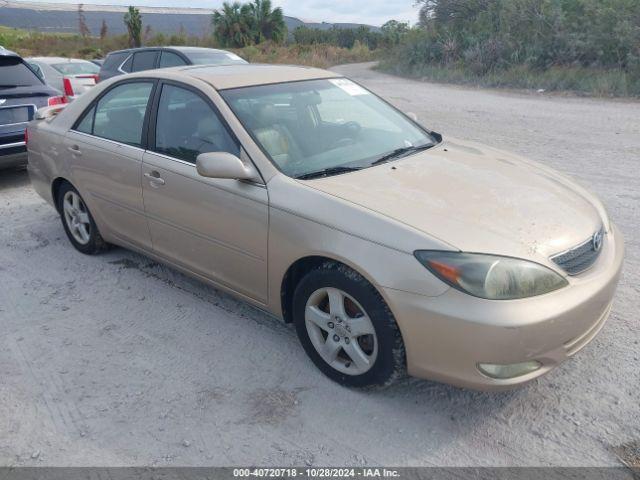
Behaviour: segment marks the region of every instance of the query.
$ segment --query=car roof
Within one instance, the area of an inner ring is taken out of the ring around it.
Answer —
[[[217,66],[209,65],[188,66],[144,71],[128,75],[129,78],[136,76],[143,77],[153,76],[162,78],[164,77],[178,79],[188,83],[190,78],[201,80],[211,85],[218,90],[260,85],[309,80],[341,77],[341,75],[329,71],[311,67],[283,65],[257,64],[235,64],[233,65],[221,65]]]
[[[223,53],[228,53],[224,50],[203,47],[183,46],[160,46],[154,47],[150,46],[148,47],[144,47],[132,48],[120,50],[109,52],[108,56],[112,54],[133,53],[142,51],[155,50],[176,50],[182,52],[190,52],[205,51]]]
[[[51,64],[68,63],[91,63],[86,60],[72,58],[60,57],[29,57],[24,60],[39,62],[51,65]]]

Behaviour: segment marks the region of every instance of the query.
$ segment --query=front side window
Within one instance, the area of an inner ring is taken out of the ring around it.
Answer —
[[[172,85],[164,85],[161,93],[157,115],[155,141],[155,151],[179,159],[195,163],[197,156],[202,153],[211,152],[227,152],[239,156],[239,145],[225,127],[219,117],[209,104],[199,95],[190,90]]]
[[[364,168],[433,146],[437,142],[428,133],[417,126],[395,109],[360,86],[344,78],[335,78],[241,88],[221,91],[222,95],[244,126],[282,172],[293,177],[306,177],[319,173],[329,174],[347,170]]]
[[[142,136],[144,119],[153,86],[153,82],[131,82],[114,87],[103,96],[94,108],[88,111],[77,126],[76,130],[107,139],[138,147],[142,145]]]

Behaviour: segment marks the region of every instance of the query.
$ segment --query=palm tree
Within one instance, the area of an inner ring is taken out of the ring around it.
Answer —
[[[280,7],[272,9],[271,0],[256,0],[248,6],[251,13],[254,33],[255,43],[260,43],[266,40],[270,40],[277,43],[284,41],[287,35],[287,28],[283,18],[283,12]]]
[[[129,43],[130,47],[140,47],[141,45],[142,22],[142,18],[138,9],[130,5],[128,11],[124,16],[124,22],[127,28],[129,36]]]
[[[252,25],[251,13],[248,5],[241,5],[238,1],[231,4],[224,2],[222,8],[214,11],[212,21],[214,29],[214,35],[218,42],[223,46],[241,48],[253,43]]]

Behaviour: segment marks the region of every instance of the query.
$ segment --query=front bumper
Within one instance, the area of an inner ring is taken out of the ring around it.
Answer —
[[[502,390],[530,381],[546,373],[576,353],[590,342],[602,328],[608,317],[621,270],[624,253],[623,235],[614,226],[608,235],[599,259],[591,269],[576,277],[569,277],[570,286],[552,293],[522,300],[496,301],[480,299],[451,288],[439,297],[428,297],[391,289],[383,289],[385,297],[398,322],[406,348],[408,373],[413,376],[481,390]],[[488,377],[479,371],[478,364],[483,363],[506,365],[532,361],[538,361],[542,366],[536,371],[510,379],[496,379]]]

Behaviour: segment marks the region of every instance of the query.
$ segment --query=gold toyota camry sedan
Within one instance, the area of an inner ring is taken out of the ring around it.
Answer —
[[[363,87],[332,72],[302,67],[255,65],[185,67],[137,73],[103,82],[68,106],[43,109],[28,127],[29,172],[36,191],[57,209],[71,244],[83,254],[97,254],[112,244],[135,250],[231,293],[295,325],[301,344],[314,364],[331,379],[348,386],[386,385],[405,374],[478,389],[503,389],[538,378],[579,351],[599,333],[609,314],[623,259],[623,237],[598,199],[559,173],[534,162],[490,147],[444,137],[427,129]]]

